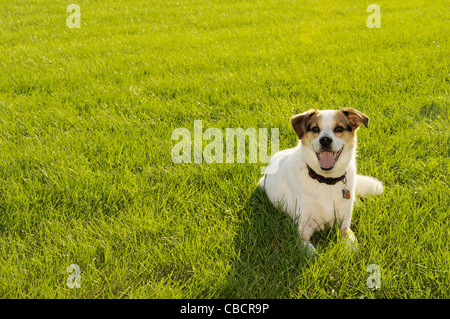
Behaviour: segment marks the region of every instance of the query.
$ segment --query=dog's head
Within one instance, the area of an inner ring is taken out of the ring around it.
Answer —
[[[329,176],[334,175],[343,175],[355,153],[356,139],[356,130],[362,125],[368,127],[369,118],[364,114],[352,108],[344,108],[340,110],[330,110],[320,111],[313,109],[292,117],[291,122],[294,130],[297,134],[304,148],[304,157],[307,164],[318,173]]]

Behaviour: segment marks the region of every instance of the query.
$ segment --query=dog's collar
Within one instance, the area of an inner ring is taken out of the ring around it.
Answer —
[[[325,177],[318,174],[307,165],[309,176],[313,179],[317,180],[318,182],[327,184],[328,185],[334,185],[339,182],[345,179],[346,175],[346,174],[336,178],[329,177]]]

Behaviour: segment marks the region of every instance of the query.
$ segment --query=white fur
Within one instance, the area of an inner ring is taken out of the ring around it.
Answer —
[[[321,134],[306,147],[300,142],[297,147],[280,151],[273,156],[269,165],[279,168],[262,177],[259,184],[263,188],[274,205],[280,205],[297,223],[299,232],[305,245],[312,254],[316,250],[309,241],[314,232],[334,223],[338,222],[341,226],[341,231],[345,240],[350,248],[355,248],[356,240],[350,228],[353,205],[356,195],[366,195],[382,193],[383,189],[382,183],[372,177],[356,175],[356,140],[345,141],[335,136],[332,127],[333,111],[322,111]],[[342,148],[343,150],[333,169],[328,172],[321,171],[316,155],[319,147],[318,140],[324,133],[333,138],[333,150],[336,151]],[[341,181],[333,185],[327,185],[311,178],[308,174],[307,163],[316,173],[328,177],[338,177],[346,174],[347,183],[346,187],[350,192],[350,199],[343,198],[342,191],[345,184]]]

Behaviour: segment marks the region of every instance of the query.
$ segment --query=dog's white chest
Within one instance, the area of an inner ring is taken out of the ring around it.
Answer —
[[[352,198],[346,199],[343,195],[342,190],[349,188],[343,182],[339,182],[334,185],[328,185],[311,179],[311,181],[307,181],[302,188],[298,189],[298,193],[293,195],[294,198],[298,198],[299,205],[296,207],[295,216],[304,215],[300,217],[308,220],[308,225],[314,229],[321,228],[325,225],[330,225],[336,222],[341,223],[346,215],[351,214],[352,202]]]

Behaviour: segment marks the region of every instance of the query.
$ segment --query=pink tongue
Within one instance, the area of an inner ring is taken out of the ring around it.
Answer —
[[[319,162],[321,168],[324,169],[329,169],[333,167],[335,163],[334,159],[333,152],[325,151],[321,153],[321,156]]]

